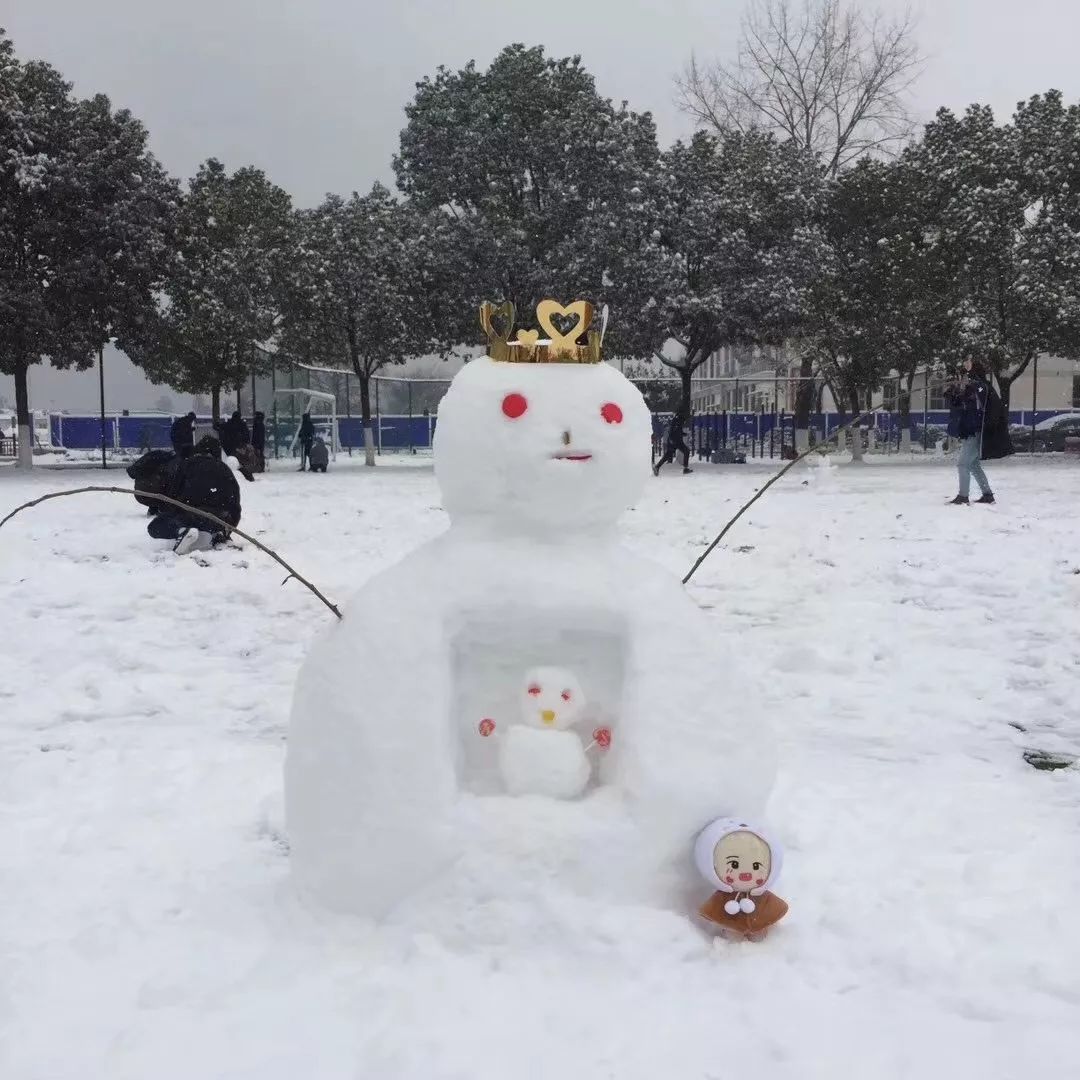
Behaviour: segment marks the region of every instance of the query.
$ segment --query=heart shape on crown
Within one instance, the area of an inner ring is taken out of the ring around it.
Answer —
[[[509,340],[515,322],[516,312],[514,304],[509,301],[505,301],[498,305],[485,301],[480,308],[480,319],[482,327],[490,341],[506,344]],[[499,330],[492,321],[497,318],[505,323],[505,330]]]
[[[552,299],[544,299],[537,306],[537,318],[542,328],[547,332],[553,350],[575,350],[578,337],[588,328],[594,314],[592,305],[586,301],[579,300],[565,307]],[[576,316],[575,322],[571,325],[569,331],[565,333],[560,332],[553,320],[555,316],[566,319]]]

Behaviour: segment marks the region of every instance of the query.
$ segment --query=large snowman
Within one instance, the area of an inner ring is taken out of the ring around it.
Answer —
[[[592,312],[579,302],[577,326],[560,336],[547,301],[538,312],[549,337],[526,331],[509,341],[512,312],[501,335],[484,309],[493,355],[471,361],[457,374],[439,407],[434,466],[451,527],[366,584],[346,605],[344,617],[316,642],[297,680],[285,769],[286,816],[294,875],[302,891],[328,907],[376,916],[429,899],[535,895],[551,882],[600,900],[680,906],[695,882],[690,850],[700,828],[720,816],[760,814],[774,776],[771,745],[736,656],[715,646],[715,627],[669,573],[623,547],[615,526],[650,478],[650,415],[638,389],[599,357],[599,337],[576,343]],[[560,672],[582,705],[557,724],[554,705],[527,734],[513,732],[537,672]],[[596,747],[593,730],[610,731],[610,746]],[[522,760],[520,746],[531,746],[534,768]]]

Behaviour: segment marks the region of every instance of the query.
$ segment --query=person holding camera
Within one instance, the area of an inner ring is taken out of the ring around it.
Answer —
[[[950,405],[948,434],[959,441],[959,453],[957,463],[960,490],[950,505],[969,505],[969,495],[972,476],[976,481],[982,494],[976,503],[992,504],[996,501],[981,463],[983,435],[988,401],[992,393],[984,366],[968,352],[957,372],[957,379],[944,390]]]

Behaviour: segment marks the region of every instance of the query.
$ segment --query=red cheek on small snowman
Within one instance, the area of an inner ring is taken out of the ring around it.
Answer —
[[[605,422],[609,424],[620,424],[623,419],[623,414],[621,408],[616,404],[608,402],[604,404],[601,409],[601,415]]]

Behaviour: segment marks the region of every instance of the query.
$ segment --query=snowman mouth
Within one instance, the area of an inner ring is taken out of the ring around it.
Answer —
[[[556,460],[582,462],[588,461],[592,459],[592,454],[585,452],[559,452],[552,455],[552,459]]]

